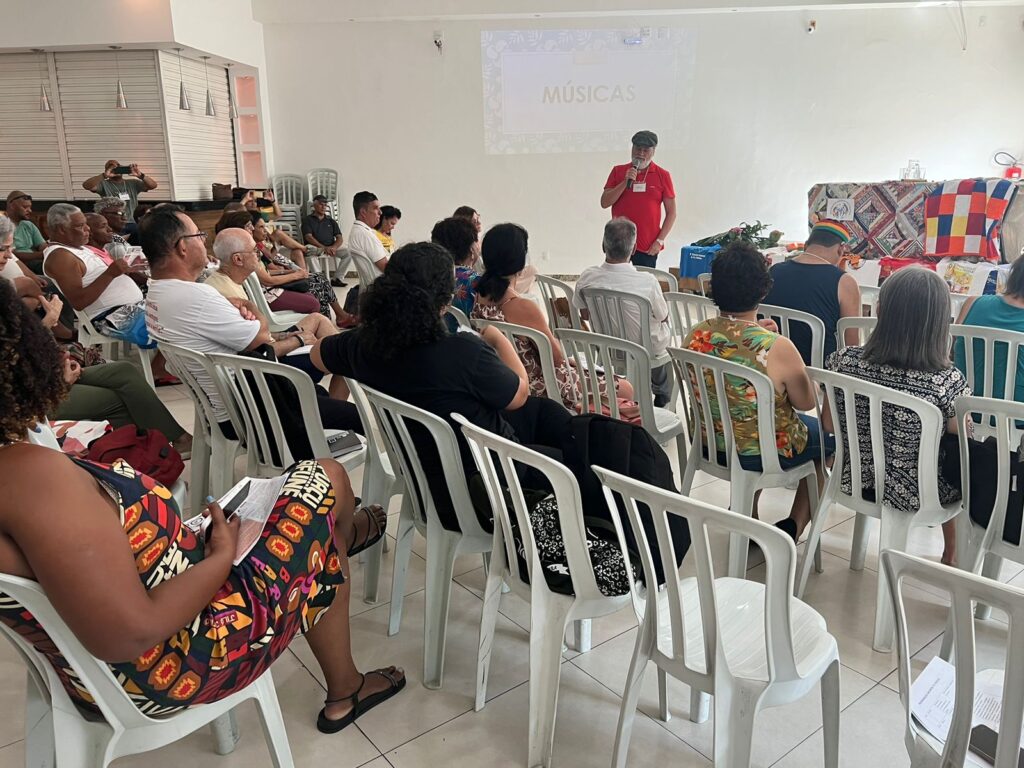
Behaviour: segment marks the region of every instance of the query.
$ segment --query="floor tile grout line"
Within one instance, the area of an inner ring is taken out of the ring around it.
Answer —
[[[461,712],[417,735],[385,751],[379,749],[375,743],[371,740],[370,741],[373,746],[383,753],[381,754],[386,758],[388,753],[394,752],[424,736],[462,717],[470,715],[477,714],[477,712],[472,704],[469,710]],[[505,695],[529,683],[528,679],[490,698],[485,700],[485,706]]]
[[[638,715],[652,721],[673,737],[680,741],[695,752],[709,761],[713,761],[713,757],[706,754],[696,746],[692,744],[681,736],[668,729],[666,724],[642,711],[638,705],[634,717]],[[566,663],[573,664],[574,667],[589,677],[611,693],[619,700],[619,709],[621,710],[622,695],[578,665],[573,662],[576,660],[571,660]]]
[[[784,759],[798,749],[809,740],[815,736],[822,730],[823,725],[810,734],[791,749],[781,756],[768,768],[774,768],[780,764]],[[879,681],[870,686],[864,693],[854,699],[845,707],[841,708],[841,713],[849,709],[856,703],[880,686],[891,693],[892,691],[886,687]],[[842,718],[840,718],[840,747],[842,746]],[[840,759],[842,757],[842,752],[840,748]]]

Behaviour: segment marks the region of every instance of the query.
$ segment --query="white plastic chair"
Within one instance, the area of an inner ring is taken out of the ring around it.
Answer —
[[[0,633],[8,638],[25,661],[27,669],[25,762],[27,766],[59,766],[63,768],[90,768],[105,767],[118,758],[150,751],[175,742],[208,724],[213,724],[220,754],[233,750],[235,736],[229,721],[231,710],[249,698],[256,701],[274,768],[293,768],[294,764],[279,703],[270,670],[244,689],[215,703],[194,706],[179,712],[158,718],[149,717],[138,710],[114,676],[109,666],[93,656],[85,649],[60,617],[37,582],[0,573],[0,592],[28,610],[37,620],[92,697],[104,717],[100,722],[86,719],[71,700],[51,664],[32,644],[5,624],[0,623]]]
[[[970,325],[953,324],[949,327],[955,350],[963,354],[965,363],[962,370],[974,395],[987,398],[998,397],[1014,400],[1019,364],[1024,355],[1024,333],[995,328]],[[1001,381],[995,381],[994,368],[997,360],[1003,364],[1004,374]],[[976,373],[979,362],[983,374],[980,380]],[[997,396],[996,389],[997,383],[1001,390]]]
[[[1024,590],[892,549],[881,552],[881,567],[886,575],[892,602],[895,607],[900,698],[905,712],[905,743],[913,768],[950,768],[967,764],[992,765],[967,754],[971,734],[976,682],[976,638],[972,612],[974,602],[997,606],[1007,613],[1009,645],[1006,656],[1006,670],[1000,675],[998,671],[984,671],[978,677],[992,683],[1002,683],[1001,715],[994,768],[1017,768],[1024,711],[1024,666],[1020,662],[1020,644],[1015,642],[1024,621]],[[951,597],[951,623],[954,635],[955,697],[951,723],[944,745],[916,724],[910,713],[911,665],[907,612],[903,597],[903,588],[908,578],[913,579],[915,587],[923,584],[940,589]]]
[[[645,272],[654,275],[662,286],[662,290],[667,293],[672,292],[679,292],[679,281],[670,271],[650,267],[635,265],[636,271]]]
[[[582,325],[578,309],[573,305],[574,289],[567,283],[551,276],[538,274],[535,279],[542,296],[544,308],[548,317],[549,326],[553,331],[558,328],[570,328],[581,329]],[[555,302],[561,298],[567,303],[569,315],[568,324],[564,315],[560,314],[557,310]]]
[[[272,177],[271,183],[276,202],[281,206],[289,205],[302,207],[306,201],[305,194],[306,183],[302,176],[295,174],[279,174]]]
[[[268,478],[278,477],[295,463],[279,413],[266,380],[268,376],[276,376],[287,380],[295,388],[304,428],[312,450],[312,458],[334,458],[349,472],[364,463],[366,453],[365,441],[360,449],[337,457],[332,456],[327,444],[328,438],[341,430],[325,430],[320,418],[313,382],[305,372],[283,363],[236,355],[209,354],[209,359],[222,381],[226,383],[235,403],[235,409],[242,419],[247,450],[247,475]]]
[[[515,346],[517,337],[526,339],[534,345],[540,363],[545,385],[546,396],[556,402],[562,402],[555,370],[552,345],[547,335],[533,328],[511,323],[505,322],[476,319],[474,323],[478,329],[490,326],[499,331]]]
[[[1021,431],[1017,425],[1024,420],[1024,403],[983,397],[968,396],[959,398],[955,403],[960,449],[961,480],[964,510],[969,511],[971,507],[970,458],[968,430],[968,422],[974,422],[975,439],[980,439],[980,433],[995,437],[997,446],[997,476],[993,510],[987,527],[980,526],[966,512],[957,517],[957,558],[960,568],[997,580],[1004,557],[1016,563],[1024,565],[1024,535],[1021,542],[1004,541],[1008,500],[1012,481],[1010,463],[1011,457],[1021,444]],[[990,606],[979,604],[976,611],[977,619],[984,620],[990,617]],[[948,630],[944,637],[942,656],[947,659],[952,636]]]
[[[864,316],[870,316],[875,315],[880,289],[879,287],[860,285],[860,289],[862,310],[868,309]]]
[[[260,314],[267,318],[269,330],[273,332],[281,332],[295,325],[306,317],[303,313],[288,311],[275,312],[271,309],[255,272],[249,275],[243,283],[243,288],[250,301],[255,305]]]
[[[967,294],[954,294],[950,293],[951,321],[955,323],[959,316],[963,306],[971,296]]]
[[[702,273],[697,276],[700,295],[709,298],[711,297],[711,273]]]
[[[686,389],[689,409],[693,419],[691,446],[681,486],[682,494],[689,494],[697,469],[730,482],[730,510],[747,518],[752,517],[755,494],[759,489],[789,487],[806,477],[811,509],[816,510],[819,491],[814,461],[810,460],[789,470],[781,467],[776,439],[775,388],[768,376],[745,365],[692,350],[670,348],[669,352]],[[762,471],[745,470],[740,463],[735,442],[732,412],[728,406],[722,411],[722,403],[727,401],[726,376],[734,386],[737,380],[754,389],[757,415],[757,430]],[[736,579],[745,577],[748,548],[747,540],[737,535],[730,535],[728,574]],[[820,552],[816,546],[808,549],[820,565]],[[725,449],[720,454],[716,447],[720,439]],[[824,456],[815,457],[823,464]]]
[[[155,382],[152,370],[152,365],[154,354],[152,349],[143,348],[126,341],[101,334],[86,314],[78,310],[74,310],[78,325],[78,342],[87,347],[95,345],[100,346],[103,355],[107,360],[114,359],[117,346],[123,343],[128,346],[133,347],[138,353],[142,374],[149,385],[155,388]]]
[[[718,316],[718,309],[711,299],[693,294],[678,292],[670,292],[664,296],[669,308],[669,317],[671,337],[670,346],[682,347],[686,337],[695,325]]]
[[[453,415],[469,444],[476,465],[482,476],[495,517],[491,563],[487,575],[480,629],[475,710],[480,711],[485,705],[488,674],[503,581],[508,584],[512,593],[531,604],[528,766],[551,766],[563,640],[568,624],[611,614],[627,605],[630,595],[606,596],[600,591],[588,551],[580,491],[576,479],[565,466],[530,449],[475,426],[459,415]],[[517,463],[541,472],[551,484],[558,508],[559,522],[574,594],[566,595],[551,591],[544,577],[529,513],[516,470]],[[514,529],[520,533],[521,551],[527,565],[525,575],[520,571]]]
[[[649,353],[641,345],[621,339],[581,330],[557,329],[554,335],[562,345],[565,356],[574,363],[580,382],[580,413],[603,413],[598,374],[602,368],[610,386],[615,361],[624,361],[623,374],[633,387],[635,400],[640,410],[641,423],[646,431],[662,446],[675,439],[680,472],[683,476],[686,471],[686,448],[685,427],[680,417],[670,410],[654,406],[649,371],[651,366]],[[611,417],[620,418],[617,398],[610,395],[607,399]]]
[[[866,317],[848,317],[840,318],[837,322],[836,338],[837,342],[837,350],[847,348],[845,333],[849,329],[857,329],[859,333],[859,346],[863,346],[873,332],[877,324],[878,319],[874,316],[868,316]]]
[[[424,625],[424,687],[438,689],[442,686],[447,626],[454,562],[458,554],[481,553],[487,563],[493,536],[481,526],[472,504],[456,438],[452,428],[439,417],[364,386],[363,390],[380,428],[392,468],[397,470],[405,486],[397,533],[388,636],[396,634],[400,628],[407,572],[414,531],[426,537],[427,555],[426,601]],[[410,433],[413,423],[428,433],[438,452],[441,467],[459,526],[459,531],[448,530],[442,525],[419,454],[419,450]]]
[[[192,510],[196,515],[200,512],[208,494],[218,499],[234,485],[234,460],[244,448],[240,440],[226,438],[218,423],[216,411],[205,388],[201,385],[195,375],[195,371],[203,371],[208,379],[216,385],[219,375],[212,363],[205,355],[177,345],[160,342],[157,346],[177,376],[185,386],[193,402],[195,412],[191,466],[190,496]],[[234,406],[233,400],[222,387],[217,387],[221,400],[229,410]]]
[[[322,195],[326,197],[331,208],[331,216],[337,220],[338,216],[337,206],[339,187],[339,176],[336,170],[328,168],[315,168],[308,171],[306,175],[308,194],[306,200],[311,201],[317,195]]]
[[[459,327],[464,329],[473,330],[473,326],[471,321],[462,310],[456,307],[449,305],[445,310],[445,314],[450,317],[453,318]]]
[[[609,289],[587,288],[582,293],[583,299],[588,310],[591,328],[594,332],[640,344],[649,354],[651,368],[658,368],[671,362],[666,352],[656,356],[654,351],[651,330],[651,322],[653,314],[651,304],[646,298],[633,293]]]
[[[668,579],[664,589],[653,590],[634,583],[631,589],[640,624],[623,695],[612,761],[613,768],[625,768],[634,716],[647,663],[652,660],[658,669],[660,718],[669,720],[666,674],[691,686],[690,721],[702,722],[707,718],[708,696],[713,696],[715,709],[713,759],[718,768],[750,768],[754,720],[759,709],[787,705],[811,693],[820,679],[823,721],[824,767],[838,768],[840,717],[840,665],[837,643],[819,612],[792,596],[795,548],[786,534],[765,523],[743,517],[699,501],[674,494],[602,468],[593,467],[604,486],[604,493],[624,550],[623,524],[612,493],[622,496],[628,520],[637,541],[647,586],[656,583],[655,563],[637,505],[646,504],[652,514],[662,568],[666,574],[678,573],[668,515],[680,516],[688,522],[696,564],[696,577]],[[766,557],[765,584],[733,577],[715,578],[709,535],[713,530],[756,542]]]
[[[824,322],[818,317],[809,313],[775,305],[761,304],[758,309],[758,316],[774,320],[778,326],[781,335],[791,339],[791,330],[794,323],[808,328],[811,334],[811,365],[818,368],[823,368],[825,331]]]
[[[824,386],[835,432],[836,451],[833,469],[829,474],[821,500],[811,522],[806,551],[811,552],[819,545],[821,533],[833,504],[838,503],[856,512],[850,569],[863,570],[868,536],[867,520],[873,518],[881,520],[880,551],[891,548],[905,550],[911,526],[933,526],[948,521],[961,511],[961,502],[942,506],[938,496],[938,451],[945,420],[935,405],[914,396],[839,373],[811,368],[807,371],[814,382]],[[913,513],[896,510],[884,502],[887,477],[882,420],[891,420],[897,407],[913,412],[922,427],[917,467],[919,510]],[[893,633],[892,611],[884,575],[879,572],[873,647],[885,652],[891,648]],[[867,458],[862,455],[859,437],[866,432],[870,434],[875,501],[864,499],[861,469]],[[809,563],[805,555],[797,583],[797,597],[803,596],[809,572]],[[868,424],[859,423],[856,416],[855,399],[869,408]],[[842,489],[843,466],[850,463],[850,493]],[[844,407],[837,407],[841,398]]]
[[[404,493],[404,487],[391,465],[387,452],[382,446],[379,426],[362,387],[356,380],[346,377],[345,381],[349,387],[351,400],[357,408],[367,443],[367,454],[363,469],[363,478],[361,497],[364,504],[379,504],[387,511],[392,497]],[[364,572],[364,603],[377,603],[382,550],[386,548],[386,541],[383,547],[373,547],[363,553]]]

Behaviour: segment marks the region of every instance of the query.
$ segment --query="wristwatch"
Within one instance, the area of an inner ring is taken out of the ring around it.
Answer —
[[[663,248],[665,244],[665,242],[664,240],[660,238],[656,238],[655,241],[655,242],[659,243]]]
[[[145,175],[141,170],[138,176],[138,177],[140,180],[144,180],[145,179]]]

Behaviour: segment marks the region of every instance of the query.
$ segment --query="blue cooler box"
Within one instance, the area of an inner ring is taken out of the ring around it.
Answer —
[[[710,272],[714,256],[721,248],[720,244],[712,246],[684,246],[681,251],[679,274],[681,278],[685,277],[696,278],[701,274]]]

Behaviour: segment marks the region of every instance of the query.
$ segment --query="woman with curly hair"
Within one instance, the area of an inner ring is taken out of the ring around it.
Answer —
[[[360,674],[350,654],[348,559],[377,537],[375,511],[356,511],[348,474],[331,460],[301,462],[292,467],[263,537],[241,564],[233,566],[239,534],[238,518],[228,522],[217,503],[207,505],[210,535],[204,539],[185,525],[169,491],[121,461],[113,467],[70,458],[61,452],[23,442],[28,429],[55,409],[66,393],[63,355],[53,338],[0,280],[0,572],[38,581],[62,619],[90,653],[107,663],[137,707],[152,717],[223,698],[257,680],[301,631],[325,674],[328,698],[316,724],[322,732],[336,732],[405,687],[404,673],[395,666]],[[100,714],[91,697],[33,617],[18,603],[0,594],[0,620],[35,643],[55,667],[73,702],[85,711]],[[224,605],[230,605],[237,618],[224,621]]]
[[[758,306],[773,284],[764,256],[750,243],[736,242],[722,249],[712,262],[713,299],[719,310],[719,316],[695,325],[685,340],[683,347],[744,365],[770,377],[775,389],[776,443],[782,468],[787,469],[814,460],[818,471],[818,488],[824,487],[820,464],[821,442],[824,437],[826,456],[834,452],[834,440],[831,435],[822,435],[817,419],[796,411],[814,409],[816,402],[814,389],[799,352],[791,341],[778,333],[774,321],[758,319]],[[733,382],[727,377],[727,401],[739,462],[744,469],[760,472],[762,467],[757,427],[757,408],[752,389],[746,382]],[[800,481],[789,517],[775,524],[796,541],[810,519],[811,510],[806,478]],[[714,400],[710,403],[720,461],[724,461],[720,404]],[[708,374],[708,388],[715,385]]]
[[[450,418],[453,412],[490,431],[529,446],[559,460],[570,415],[561,405],[545,398],[529,397],[529,378],[511,343],[494,328],[449,334],[442,315],[451,302],[455,284],[453,259],[446,249],[434,243],[422,242],[404,245],[392,255],[384,272],[367,290],[362,299],[360,328],[319,341],[311,353],[314,363],[326,372],[344,375],[445,419],[454,428],[467,474],[477,474],[462,432]],[[444,524],[457,525],[437,456],[430,443],[425,443],[421,458]],[[482,522],[490,526],[489,510],[478,510]]]

